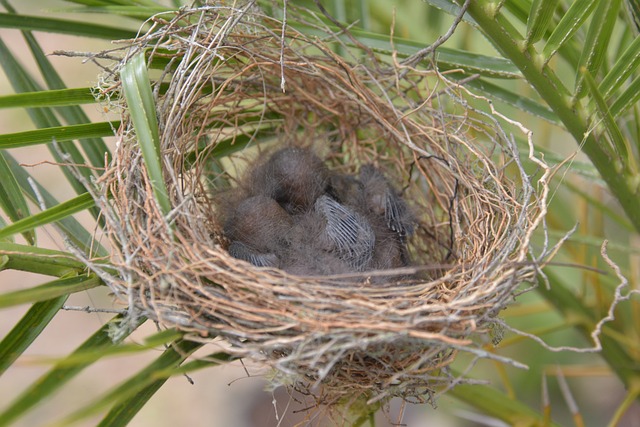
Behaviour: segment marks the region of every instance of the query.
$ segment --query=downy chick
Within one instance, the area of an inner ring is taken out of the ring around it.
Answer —
[[[290,214],[299,214],[309,211],[320,196],[325,193],[329,175],[329,171],[325,164],[311,150],[298,147],[289,147],[277,151],[264,163],[260,165],[252,172],[250,182],[250,190],[252,194],[260,194],[272,198],[277,202]]]
[[[376,242],[372,257],[367,269],[371,270],[399,268],[409,265],[409,260],[405,239],[413,233],[414,218],[405,202],[380,171],[372,165],[363,165],[357,178],[346,175],[333,175],[330,180],[329,191],[339,202],[351,208],[365,217],[374,232]]]
[[[364,192],[364,202],[368,210],[376,215],[384,217],[387,227],[398,234],[403,239],[413,234],[414,229],[415,219],[398,191],[393,187],[382,173],[372,165],[365,165],[360,169],[359,176],[359,180],[362,184]]]
[[[296,222],[291,233],[291,243],[287,255],[283,261],[283,269],[291,273],[301,275],[328,275],[356,273],[362,271],[371,259],[375,238],[370,226],[364,217],[350,210],[324,194],[316,202],[312,210],[303,214],[294,216]]]
[[[273,199],[263,196],[253,196],[244,200],[237,205],[225,222],[224,230],[225,234],[231,241],[229,252],[232,256],[249,262],[257,266],[280,267],[282,257],[289,244],[288,237],[294,222],[290,215]]]
[[[331,251],[327,245],[320,244],[322,236],[326,234],[326,223],[320,214],[311,211],[304,214],[296,216],[296,224],[292,230],[291,237],[291,245],[282,263],[282,269],[293,274],[305,276],[322,276],[347,273],[353,273],[354,269],[339,257],[338,253]]]

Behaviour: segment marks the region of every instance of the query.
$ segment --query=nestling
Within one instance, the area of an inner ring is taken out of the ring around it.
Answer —
[[[244,184],[244,192],[227,211],[224,232],[231,242],[228,252],[233,256],[261,267],[276,267],[297,275],[327,275],[362,272],[403,267],[410,263],[405,239],[412,234],[415,220],[404,200],[379,170],[372,165],[363,165],[357,177],[333,172],[309,149],[293,147],[279,150],[251,171]]]
[[[329,192],[337,200],[363,215],[369,223],[375,235],[375,245],[370,263],[367,269],[372,270],[398,268],[409,265],[409,257],[406,245],[406,239],[413,233],[415,218],[397,190],[393,187],[380,171],[372,165],[363,165],[357,178],[347,175],[333,174],[330,179]]]
[[[232,242],[228,250],[232,256],[252,263],[258,266],[264,266],[279,267],[281,258],[288,244],[289,233],[294,223],[293,218],[273,199],[263,196],[252,196],[240,202],[225,223],[224,228],[225,234]]]
[[[250,191],[254,194],[260,194],[271,198],[278,202],[289,214],[296,214],[305,212],[312,208],[318,197],[325,193],[329,175],[329,171],[325,164],[310,150],[297,147],[290,147],[276,151],[264,164],[260,165],[252,172],[250,182]]]

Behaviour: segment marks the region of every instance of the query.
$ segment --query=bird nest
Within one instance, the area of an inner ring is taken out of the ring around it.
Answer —
[[[118,298],[128,304],[131,317],[144,315],[167,327],[175,327],[199,339],[221,337],[229,344],[227,351],[274,367],[273,382],[312,392],[328,404],[349,396],[366,396],[370,401],[399,396],[409,401],[424,401],[459,380],[447,368],[459,352],[504,360],[481,347],[489,341],[499,312],[523,289],[522,283],[532,283],[550,250],[533,255],[530,246],[533,232],[544,219],[547,169],[538,159],[538,180],[524,172],[515,143],[502,127],[515,125],[496,113],[479,111],[470,105],[482,101],[432,68],[411,67],[397,61],[396,55],[375,54],[344,32],[335,34],[310,15],[290,8],[287,23],[264,16],[254,5],[239,9],[209,6],[156,17],[147,33],[127,43],[123,59],[100,88],[114,106],[123,108],[117,151],[93,193],[102,209],[113,251],[109,269],[93,264]],[[247,171],[282,147],[303,147],[315,153],[333,173],[356,177],[365,165],[375,165],[412,212],[415,232],[406,240],[409,263],[393,270],[369,270],[321,276],[299,275],[274,267],[259,267],[229,255],[222,206],[230,193],[246,191]],[[137,52],[144,52],[151,75],[159,125],[162,170],[171,210],[165,213],[156,199],[141,148],[124,97],[117,72]],[[291,23],[306,27],[316,38],[295,30]]]

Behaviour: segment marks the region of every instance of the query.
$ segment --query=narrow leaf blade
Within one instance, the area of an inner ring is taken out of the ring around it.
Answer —
[[[27,312],[5,337],[0,343],[0,377],[20,355],[24,352],[46,327],[58,312],[67,299],[69,295],[63,295],[56,298],[36,303]]]
[[[92,254],[100,257],[104,257],[108,256],[108,252],[76,219],[71,216],[67,216],[59,220],[56,225],[72,244],[87,255]],[[25,170],[9,153],[5,153],[7,161],[17,181],[25,195],[33,202],[38,204],[42,203],[43,207],[54,207],[59,205],[57,199],[52,196],[46,188],[31,178]]]
[[[49,143],[53,140],[57,141],[58,143],[71,140],[88,138],[114,136],[114,129],[117,129],[120,123],[116,121],[114,122],[101,122],[62,126],[5,134],[0,135],[0,149],[7,149]]]
[[[146,20],[151,16],[166,13],[171,13],[173,9],[157,5],[151,6],[123,5],[110,5],[106,6],[65,8],[60,10],[61,12],[70,13],[90,13],[116,15],[121,15],[142,20]]]
[[[97,400],[75,412],[68,417],[61,421],[60,425],[68,425],[72,423],[86,418],[102,410],[112,404],[119,405],[133,398],[141,392],[145,401],[160,388],[173,373],[172,371],[183,362],[191,354],[203,345],[202,344],[189,341],[179,341],[164,351],[162,355],[153,362],[123,383],[112,390]],[[140,405],[137,402],[135,406]]]
[[[618,59],[614,65],[599,85],[599,90],[605,99],[609,99],[617,89],[621,87],[630,76],[637,70],[640,65],[640,37],[636,37]]]
[[[132,398],[121,402],[114,406],[98,425],[100,427],[125,427],[153,395],[159,388],[162,384],[159,381],[147,387],[141,391]],[[213,365],[218,365],[231,359],[232,357],[225,353],[216,353],[201,360],[196,360],[188,363],[179,368],[175,369],[175,372],[185,373],[200,369],[211,367]]]
[[[554,124],[560,124],[560,121],[553,111],[547,107],[531,99],[531,97],[521,95],[512,91],[508,90],[501,86],[492,83],[486,80],[478,78],[465,82],[465,86],[471,87],[499,100],[531,114],[542,118]]]
[[[636,166],[635,158],[627,139],[622,134],[596,84],[593,78],[588,71],[583,70],[585,83],[595,103],[598,114],[606,132],[613,145],[617,159],[620,163],[624,165],[626,172],[633,174],[638,174],[637,164]]]
[[[607,53],[609,41],[615,25],[622,0],[601,0],[591,21],[580,60],[580,62],[577,72],[574,96],[579,98],[584,96],[585,92],[583,83],[584,73],[580,72],[583,68],[587,70],[589,74],[595,77],[599,74],[600,69]]]
[[[7,293],[0,295],[0,308],[22,304],[43,301],[86,290],[96,287],[102,284],[101,280],[92,274],[57,279],[49,282],[32,288]]]
[[[129,112],[141,148],[145,164],[154,193],[157,202],[165,216],[169,213],[171,208],[163,175],[160,148],[159,132],[154,99],[145,63],[143,54],[138,54],[129,60],[127,64],[121,70],[122,83]]]
[[[39,84],[19,62],[4,43],[0,39],[0,62],[16,92],[32,92],[40,90]],[[50,143],[47,147],[56,161],[61,164],[67,162],[78,164],[85,164],[85,158],[71,141],[62,141],[57,145]],[[28,108],[27,112],[34,124],[39,128],[55,128],[61,125],[53,111],[49,108]],[[86,190],[79,179],[71,173],[70,169],[62,167],[62,172],[78,194],[82,193]],[[24,35],[31,48],[40,59],[44,55],[32,36],[28,34]],[[82,167],[79,171],[88,181],[90,171]],[[48,60],[39,61],[39,64],[48,64]],[[92,213],[97,216],[97,212],[93,209]],[[45,79],[48,73],[44,73]]]
[[[2,185],[0,185],[0,204],[7,215],[14,222],[29,216],[30,214],[26,200],[16,180],[14,175],[6,161],[4,153],[0,151],[0,175],[2,178]],[[25,239],[31,244],[35,244],[35,233],[29,230],[22,233]]]
[[[527,22],[527,30],[526,43],[527,45],[535,43],[541,39],[547,30],[551,22],[559,0],[534,0],[532,3],[531,10]]]
[[[25,218],[5,227],[0,230],[0,239],[13,234],[28,231],[40,226],[54,222],[65,218],[76,213],[95,206],[94,200],[88,192],[43,211]]]
[[[64,365],[64,358],[60,364],[55,365],[50,371],[41,377],[16,398],[3,413],[0,413],[0,425],[7,425],[17,419],[46,398],[50,396],[90,364],[86,363],[79,363],[72,365]],[[124,332],[113,336],[110,332],[113,326],[125,321],[122,315],[117,315],[103,326],[69,355],[71,357],[79,352],[101,349],[105,350],[116,345],[126,338],[133,331],[147,319],[139,318],[127,328],[119,328]]]
[[[611,114],[616,118],[623,114],[638,103],[640,100],[640,75],[634,79],[626,89],[622,92],[612,104],[610,108]]]
[[[83,271],[86,267],[86,265],[68,253],[60,251],[24,245],[8,242],[0,242],[0,255],[6,256],[7,260],[3,268],[23,271],[36,272],[40,274],[59,277]]]
[[[572,4],[562,18],[549,37],[543,49],[543,55],[547,63],[563,45],[579,30],[595,8],[599,0],[575,0]]]
[[[5,108],[29,108],[40,107],[63,106],[96,103],[95,96],[91,93],[91,88],[73,88],[71,89],[64,89],[32,92],[9,95],[0,97],[0,109]]]
[[[508,396],[494,388],[483,385],[476,384],[472,385],[466,384],[459,384],[447,392],[452,396],[458,399],[476,407],[485,414],[504,421],[510,425],[542,425],[541,415],[538,414],[522,402],[509,398]],[[546,424],[550,427],[559,427],[556,423]]]
[[[65,84],[61,77],[35,38],[31,33],[25,32],[24,36],[29,46],[45,80],[49,88],[53,90],[66,90]],[[103,167],[105,163],[105,154],[110,159],[110,153],[104,141],[100,138],[87,138],[79,141],[80,145],[93,166],[98,167]],[[82,108],[76,105],[60,106],[57,110],[61,117],[70,125],[89,123],[92,122]],[[89,179],[88,175],[88,171],[80,170],[85,179]],[[79,159],[78,155],[71,151],[72,159]],[[90,96],[91,94],[91,88],[87,88]]]
[[[18,29],[28,31],[41,31],[47,33],[52,33],[65,34],[93,38],[112,40],[129,39],[135,37],[135,31],[86,22],[49,18],[15,14],[4,13],[0,13],[0,28],[7,28]]]

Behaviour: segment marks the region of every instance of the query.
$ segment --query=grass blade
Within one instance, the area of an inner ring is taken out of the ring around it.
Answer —
[[[57,366],[61,367],[78,365],[79,364],[89,364],[106,357],[119,356],[126,354],[130,354],[137,353],[153,349],[157,349],[160,346],[166,346],[183,337],[183,333],[174,329],[163,330],[144,339],[144,344],[134,343],[121,344],[116,346],[111,346],[107,348],[94,348],[81,351],[77,351],[61,360],[58,361]]]
[[[530,13],[527,22],[527,30],[525,42],[527,46],[540,40],[546,32],[551,22],[559,0],[533,0]]]
[[[543,49],[543,54],[546,64],[565,43],[568,40],[579,30],[595,8],[599,0],[576,0],[571,5],[549,37]]]
[[[13,87],[16,92],[31,92],[41,90],[35,79],[32,77],[18,61],[4,43],[0,40],[0,53],[1,63]],[[47,147],[56,161],[61,164],[65,163],[86,164],[85,159],[76,146],[70,141],[62,141],[57,146],[48,143]],[[58,119],[51,109],[47,108],[31,108],[26,110],[34,124],[39,128],[48,128],[59,127],[60,123]],[[61,170],[78,195],[86,191],[80,180],[75,176],[71,172],[67,167]],[[90,171],[83,168],[78,171],[88,180],[90,179]],[[98,213],[96,210],[92,210],[92,214],[97,217]],[[25,35],[28,41],[33,38]]]
[[[617,98],[612,104],[610,108],[611,114],[616,118],[623,114],[638,103],[640,100],[640,76],[637,76],[632,82]]]
[[[541,425],[541,415],[534,411],[522,402],[513,399],[492,387],[476,384],[472,385],[466,384],[460,384],[448,391],[448,394],[462,401],[479,409],[482,413],[504,421],[508,424],[513,426],[518,425],[527,425],[532,426],[537,425]],[[556,424],[552,423],[547,427],[560,427]]]
[[[625,3],[627,7],[627,11],[634,28],[634,33],[637,35],[640,31],[640,1],[636,0],[627,0]]]
[[[69,295],[62,295],[62,296],[42,302],[35,303],[5,337],[0,343],[0,377],[13,363],[31,344],[47,326],[60,309],[67,299]]]
[[[75,245],[78,249],[88,255],[93,254],[100,257],[105,257],[109,255],[102,245],[94,239],[94,236],[73,217],[63,217],[56,224],[60,229],[71,244]],[[25,195],[33,202],[46,208],[54,207],[60,204],[44,187],[30,177],[23,167],[8,153],[5,153],[6,159],[17,181]]]
[[[79,273],[86,268],[85,264],[66,252],[23,245],[7,242],[0,242],[0,254],[7,257],[6,263],[0,269],[10,269],[23,271],[36,272],[40,274],[59,277],[67,276],[73,273]]]
[[[73,365],[67,365],[57,364],[47,373],[40,378],[17,397],[0,416],[0,425],[5,426],[18,418],[40,402],[51,395],[89,365],[89,363],[80,363]],[[71,357],[77,353],[91,350],[108,349],[119,343],[147,319],[140,318],[128,328],[121,328],[124,332],[114,336],[110,335],[111,328],[124,320],[123,315],[117,315],[104,325],[72,353]]]
[[[114,129],[118,128],[121,123],[117,122],[101,122],[62,126],[5,134],[0,135],[0,149],[5,149],[16,148],[52,142],[54,140],[58,142],[69,141],[77,139],[110,136],[114,136]]]
[[[168,214],[171,208],[163,175],[161,158],[159,132],[154,99],[144,59],[144,54],[139,54],[134,57],[122,68],[121,77],[125,96],[138,141],[140,145],[149,178],[154,191],[155,198],[164,215]]]
[[[621,0],[601,0],[591,21],[577,71],[574,97],[581,98],[585,93],[583,84],[584,74],[581,70],[584,68],[593,76],[597,76],[606,55],[610,38],[618,16]]]
[[[583,70],[585,83],[590,92],[591,96],[595,103],[598,114],[606,132],[608,135],[617,156],[617,161],[624,166],[626,172],[634,176],[638,175],[638,169],[632,149],[627,139],[622,134],[596,84],[593,78],[587,70]]]
[[[0,175],[2,178],[2,185],[0,185],[0,204],[7,215],[14,222],[26,217],[30,215],[29,209],[25,198],[15,178],[4,157],[4,153],[0,151]],[[35,244],[35,233],[32,231],[25,231],[22,234],[26,241],[32,245]]]
[[[480,91],[490,96],[495,99],[498,99],[505,103],[535,116],[540,117],[556,125],[560,124],[560,121],[553,111],[552,111],[545,106],[535,101],[530,97],[521,95],[506,89],[503,87],[492,83],[484,79],[479,78],[466,81],[464,85]]]
[[[60,11],[66,13],[87,13],[106,14],[114,16],[120,15],[144,21],[153,15],[157,15],[172,12],[174,9],[157,5],[151,6],[123,5],[109,6],[83,7],[62,8]]]
[[[153,395],[162,384],[158,381],[142,390],[131,399],[126,400],[119,403],[114,406],[98,425],[100,427],[122,427],[126,426]],[[231,359],[231,356],[225,353],[216,353],[200,360],[196,360],[188,363],[173,371],[177,373],[185,373],[200,369],[218,365]]]
[[[532,0],[511,0],[502,2],[507,10],[517,19],[523,24],[527,24],[531,10]],[[494,15],[497,17],[497,10]]]
[[[25,32],[24,36],[29,46],[45,80],[49,88],[55,90],[64,90],[66,87],[62,79],[49,60],[48,56],[44,52],[41,47],[32,34]],[[101,138],[90,138],[79,141],[80,145],[86,154],[92,165],[96,167],[104,167],[106,154],[107,160],[111,157],[109,150],[104,142]],[[69,106],[62,106],[57,109],[60,115],[67,123],[72,125],[77,124],[91,123],[91,121],[85,112],[77,105],[71,105]],[[78,163],[80,156],[70,150],[75,149],[75,145],[67,144],[67,147],[64,147]],[[81,171],[86,180],[89,173],[85,174]]]
[[[96,401],[75,412],[56,425],[65,426],[86,418],[113,404],[120,405],[129,400],[134,399],[139,393],[146,400],[159,389],[174,372],[175,368],[181,364],[188,356],[202,346],[202,344],[189,341],[179,341],[164,351],[162,355],[131,378],[115,388]]]
[[[40,91],[8,95],[0,97],[0,109],[5,108],[17,108],[63,106],[85,104],[96,103],[95,98],[91,92],[91,88],[73,88],[71,89],[64,89],[44,91]]]
[[[0,295],[0,308],[8,307],[21,304],[38,302],[90,289],[101,285],[102,281],[94,274],[85,275],[62,278],[53,280],[42,285],[36,286],[28,289],[10,292]]]
[[[7,13],[0,13],[0,28],[7,28],[18,29],[28,31],[40,31],[51,34],[52,33],[65,34],[83,37],[112,40],[129,39],[135,37],[136,32],[131,30],[78,21],[57,19],[15,14]]]
[[[450,69],[459,68],[463,69],[469,73],[475,74],[476,73],[487,77],[502,78],[519,79],[523,77],[511,62],[500,58],[477,54],[454,49],[442,48],[438,48],[436,60],[442,69]]]
[[[0,269],[1,271],[4,267],[4,266],[7,261],[7,257],[5,256],[0,255]],[[3,218],[0,215],[0,228],[4,228],[7,225]],[[13,237],[5,237],[7,238],[0,239],[0,242],[12,242],[15,240],[11,238]]]
[[[617,61],[599,85],[599,90],[602,94],[602,97],[607,100],[611,97],[616,90],[620,88],[625,81],[637,70],[640,63],[640,37],[636,37],[629,45],[622,55],[619,56]]]
[[[27,31],[23,31],[22,33],[30,48],[50,89],[55,89],[59,90],[66,89],[66,86],[38,43],[31,33]],[[99,167],[103,166],[105,153],[110,153],[102,139],[92,138],[81,143],[91,162],[94,166]],[[61,109],[61,115],[71,124],[89,123],[90,121],[86,114],[76,105]],[[19,91],[23,92],[31,90],[27,86],[32,90],[37,88],[37,84],[32,79],[28,79],[28,73],[22,69],[21,73],[25,76],[25,80],[29,80],[27,85],[13,85],[19,87]],[[53,117],[46,121],[42,121],[34,120],[39,127],[49,127],[59,125]],[[74,147],[69,146],[69,144],[63,144],[67,151],[77,164],[80,157]],[[12,14],[16,14],[15,10],[6,2],[4,7]],[[23,68],[14,60],[13,68],[19,69]],[[67,178],[71,179],[67,171],[64,171]],[[87,178],[87,174],[82,171],[83,175]],[[53,156],[58,156],[55,152]]]
[[[69,216],[95,206],[94,200],[88,192],[38,213],[25,218],[5,227],[0,230],[0,239],[16,233],[21,233],[28,230],[66,218]]]
[[[460,13],[460,6],[453,1],[449,0],[426,0],[427,3],[436,8],[450,15],[454,16],[458,16]],[[468,14],[463,15],[463,21],[475,26],[477,26],[476,21]]]

